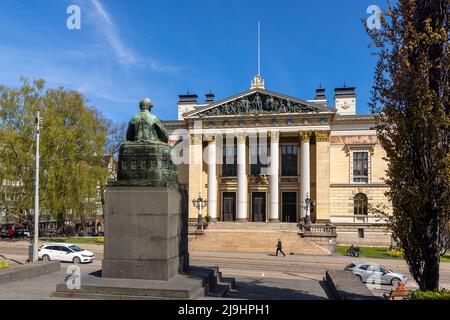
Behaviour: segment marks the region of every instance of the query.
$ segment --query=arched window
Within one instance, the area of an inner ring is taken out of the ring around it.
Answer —
[[[357,215],[367,215],[368,201],[367,196],[363,193],[359,193],[355,195],[354,200],[354,214]]]

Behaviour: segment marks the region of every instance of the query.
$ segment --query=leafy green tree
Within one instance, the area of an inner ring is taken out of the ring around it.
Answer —
[[[24,221],[29,223],[33,222],[32,211],[34,204],[35,158],[35,121],[36,113],[41,105],[43,96],[44,81],[40,80],[34,80],[31,84],[27,79],[22,79],[23,85],[19,88],[9,88],[4,86],[0,86],[0,183],[1,201],[0,205],[6,214],[20,221]]]
[[[366,30],[372,38],[378,60],[376,67],[371,107],[376,116],[376,128],[379,141],[386,150],[388,165],[386,182],[390,190],[386,193],[393,206],[393,214],[388,217],[389,226],[395,238],[403,249],[411,273],[423,291],[436,291],[439,287],[439,269],[440,255],[447,247],[449,239],[450,188],[449,161],[449,104],[450,100],[449,73],[450,62],[449,49],[449,6],[447,0],[400,0],[394,5],[389,4],[389,8],[381,17],[381,29]]]
[[[104,162],[104,153],[107,131],[106,124],[95,109],[87,107],[84,98],[80,93],[62,88],[44,90],[44,80],[24,80],[20,89],[0,87],[0,136],[1,140],[0,177],[3,181],[12,181],[18,185],[17,190],[19,201],[11,201],[10,206],[12,212],[19,217],[29,217],[30,208],[34,208],[34,190],[35,114],[39,108],[42,117],[40,153],[41,153],[40,188],[41,209],[56,217],[59,231],[63,228],[65,219],[84,218],[86,212],[93,211],[99,198],[98,184],[105,179],[107,172]],[[12,190],[4,189],[5,197]]]

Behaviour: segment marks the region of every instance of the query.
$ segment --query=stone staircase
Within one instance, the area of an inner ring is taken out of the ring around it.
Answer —
[[[281,239],[283,246],[283,251],[287,254],[322,255],[329,255],[330,251],[310,241],[301,238],[298,227],[295,223],[268,223],[246,222],[215,222],[209,224],[208,228],[204,230],[203,234],[191,238],[189,242],[189,251],[226,252],[275,253],[277,240]]]
[[[55,298],[87,299],[102,300],[156,300],[165,299],[182,300],[203,299],[206,297],[226,297],[235,286],[235,278],[223,277],[218,267],[190,266],[186,274],[180,274],[167,281],[158,280],[132,279],[104,278],[90,274],[81,279],[81,288],[77,289],[71,289],[65,282],[57,285],[56,290],[51,296]]]

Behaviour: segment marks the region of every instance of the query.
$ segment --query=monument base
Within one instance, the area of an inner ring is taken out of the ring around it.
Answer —
[[[187,269],[188,265],[187,238],[187,223],[183,221],[181,197],[179,190],[169,187],[108,186],[105,197],[105,234],[104,257],[102,268],[102,276],[108,278],[140,279],[155,280],[168,280]]]
[[[61,283],[57,285],[56,291],[52,293],[52,297],[61,298],[88,299],[115,300],[136,300],[175,299],[200,299],[206,296],[222,297],[227,295],[234,286],[234,278],[223,278],[218,268],[198,267],[190,267],[186,274],[182,274],[172,277],[169,281],[155,280],[117,279],[100,277],[94,273],[81,278],[81,288],[69,288],[66,283]]]

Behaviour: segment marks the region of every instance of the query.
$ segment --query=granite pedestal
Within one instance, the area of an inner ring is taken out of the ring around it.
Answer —
[[[187,237],[187,227],[182,218],[181,211],[181,197],[178,189],[167,187],[132,187],[108,186],[106,191],[105,224],[105,237],[104,258],[102,266],[102,277],[111,278],[141,279],[154,280],[168,280],[178,274],[187,270],[188,264]]]

